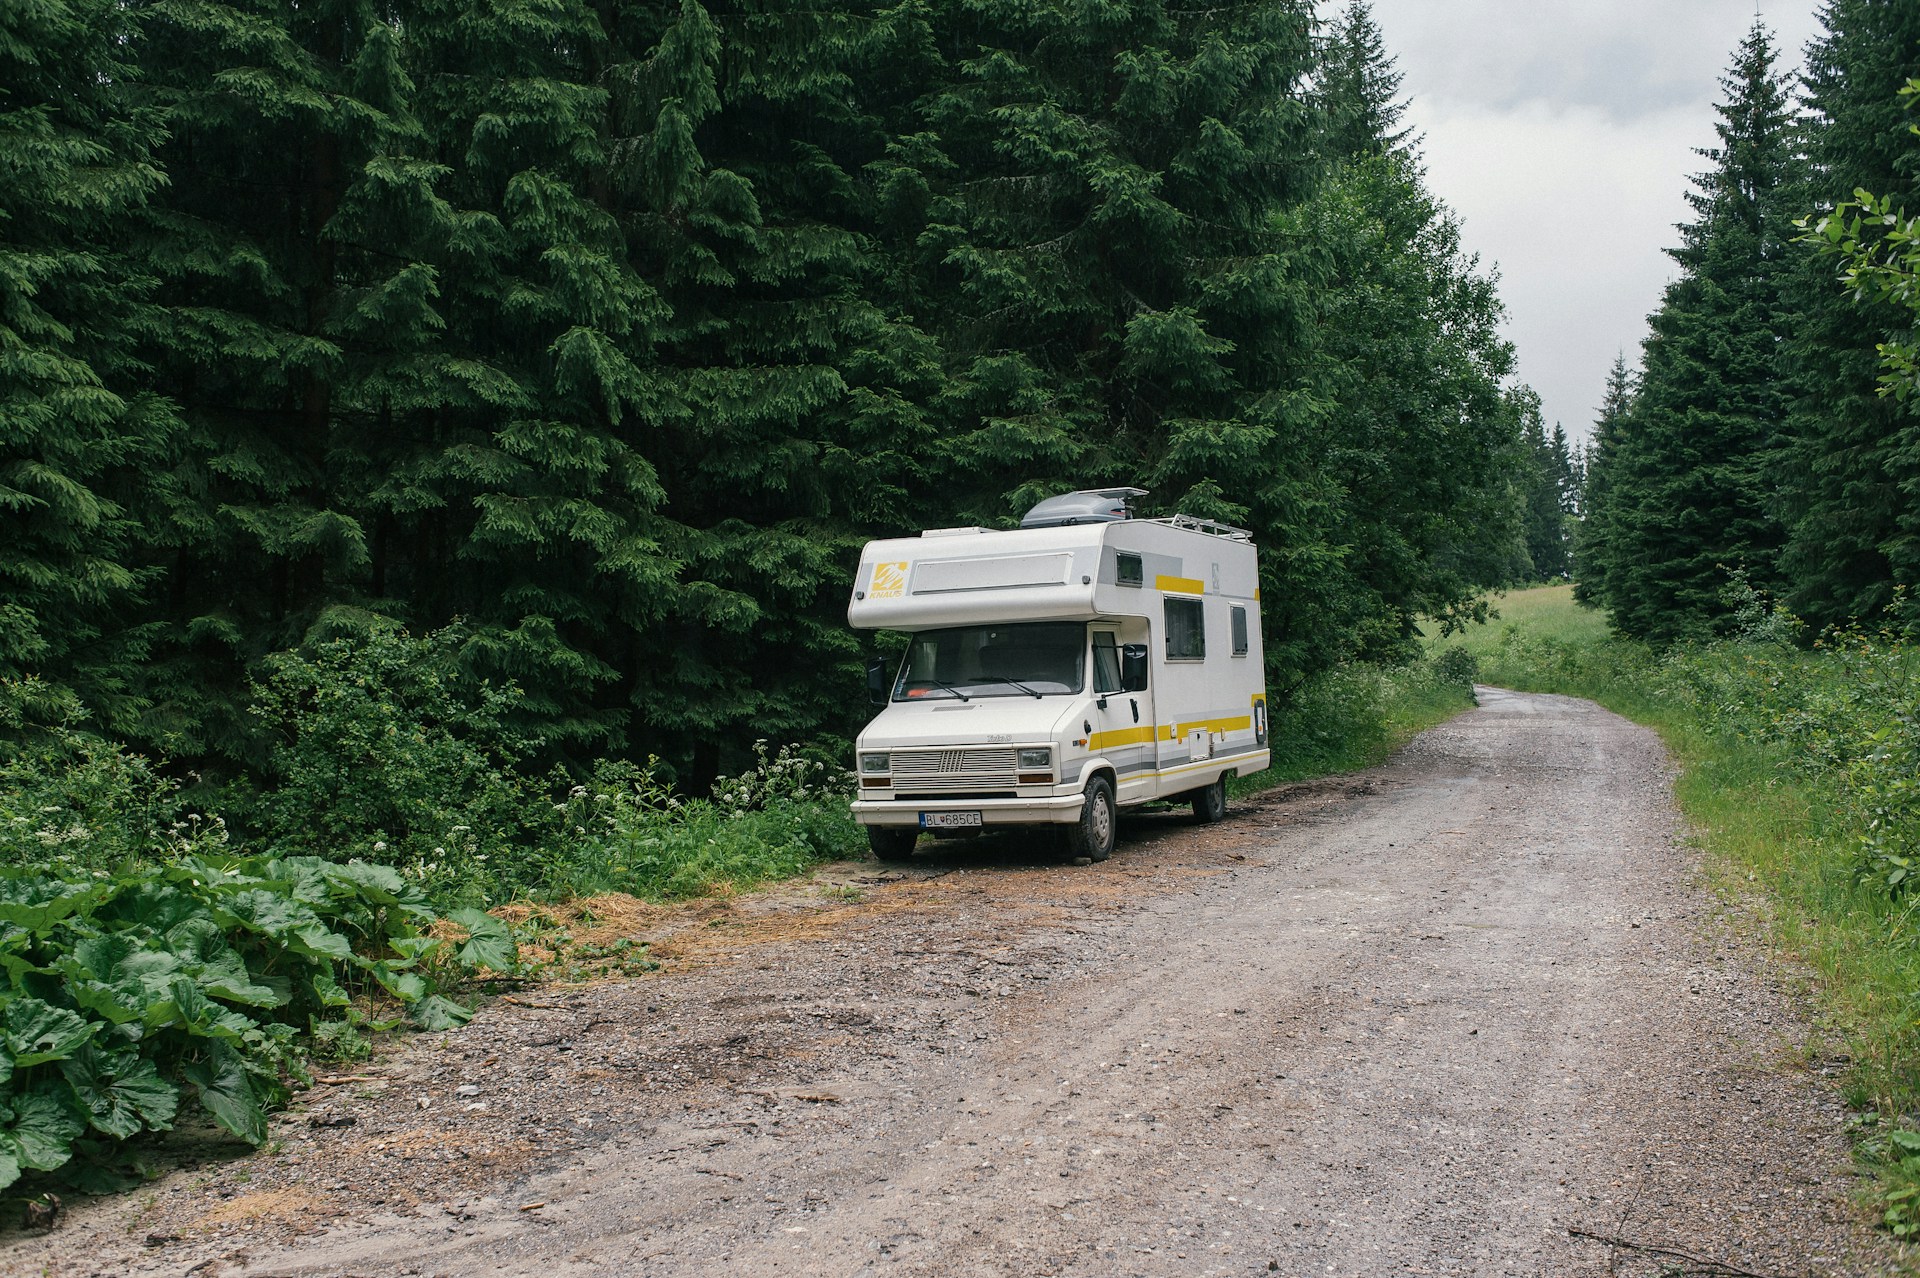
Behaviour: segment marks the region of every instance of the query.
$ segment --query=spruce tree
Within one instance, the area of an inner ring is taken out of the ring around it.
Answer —
[[[1757,22],[1741,45],[1724,83],[1728,96],[1719,107],[1719,146],[1700,151],[1714,166],[1696,179],[1688,198],[1696,214],[1672,254],[1682,270],[1650,321],[1632,431],[1627,434],[1614,471],[1605,599],[1615,625],[1628,634],[1661,642],[1714,634],[1730,616],[1723,595],[1731,571],[1741,571],[1761,590],[1778,588],[1782,528],[1771,510],[1767,469],[1781,438],[1789,392],[1777,352],[1790,333],[1783,286],[1791,265],[1795,180],[1791,107],[1767,29]]]
[[[178,429],[170,404],[148,389],[137,347],[160,327],[149,301],[150,283],[133,248],[143,208],[164,180],[152,157],[162,134],[159,118],[141,100],[135,56],[141,38],[132,8],[106,0],[38,0],[0,7],[0,525],[6,529],[0,560],[0,679],[38,674],[75,689],[103,725],[126,731],[140,708],[137,685],[150,630],[137,611],[146,584],[143,520],[151,514],[148,476],[164,467]]]
[[[158,154],[170,177],[144,248],[170,322],[149,347],[156,385],[179,404],[190,430],[168,482],[169,507],[153,529],[166,579],[157,614],[168,635],[147,676],[156,705],[145,735],[174,752],[246,754],[246,718],[237,711],[247,670],[267,652],[302,642],[322,620],[378,615],[388,587],[373,560],[381,538],[366,497],[398,467],[411,418],[483,389],[476,370],[452,377],[431,358],[444,324],[438,297],[451,221],[432,190],[439,173],[411,153],[419,141],[400,23],[359,0],[333,0],[293,9],[241,2],[153,10],[142,57],[170,136]]]
[[[862,646],[845,626],[846,580],[865,538],[915,520],[907,495],[924,468],[919,455],[931,436],[924,409],[938,385],[930,344],[889,289],[899,268],[885,256],[878,190],[890,180],[887,111],[900,109],[903,78],[936,71],[924,14],[865,6],[774,14],[713,10],[687,0],[670,12],[612,11],[613,56],[632,58],[633,73],[615,78],[615,150],[634,156],[613,183],[632,253],[669,310],[654,336],[640,447],[670,495],[680,587],[662,629],[674,638],[668,653],[630,664],[631,692],[644,748],[665,754],[690,741],[693,784],[745,761],[742,747],[755,736],[850,734],[859,724],[843,690],[858,680]]]
[[[1339,160],[1352,160],[1392,152],[1411,153],[1413,137],[1412,128],[1402,127],[1407,105],[1399,97],[1404,78],[1389,54],[1369,4],[1357,0],[1332,21],[1322,45],[1315,77],[1317,104],[1325,117],[1325,146],[1330,157]]]
[[[951,78],[918,108],[939,133],[940,153],[928,155],[927,285],[954,378],[940,405],[953,428],[940,459],[968,488],[965,504],[984,519],[1000,519],[1061,484],[1161,480],[1146,470],[1163,460],[1171,501],[1194,481],[1182,458],[1259,448],[1272,426],[1242,419],[1239,408],[1258,397],[1289,355],[1286,291],[1269,217],[1307,181],[1307,123],[1298,97],[1309,54],[1305,11],[1283,0],[1214,9],[1177,12],[1146,3],[1042,9],[1000,2],[940,16],[962,49]]]
[[[1911,325],[1910,317],[1888,302],[1856,297],[1838,284],[1832,260],[1809,253],[1794,278],[1793,303],[1801,318],[1790,354],[1800,392],[1792,408],[1789,443],[1776,469],[1789,536],[1783,555],[1793,609],[1818,627],[1873,616],[1893,601],[1895,588],[1920,583],[1920,402],[1878,395],[1878,343]],[[1824,12],[1825,36],[1811,48],[1806,74],[1807,148],[1811,171],[1804,212],[1824,212],[1864,188],[1908,210],[1920,208],[1920,138],[1914,137],[1897,91],[1920,70],[1920,6],[1883,0],[1832,0]],[[1910,595],[1907,622],[1920,617]]]
[[[1557,423],[1551,435],[1546,432],[1537,397],[1529,393],[1522,412],[1529,465],[1525,477],[1525,536],[1529,562],[1529,581],[1558,581],[1566,576],[1570,567],[1571,520],[1576,490],[1574,469],[1564,430]]]
[[[1607,583],[1611,559],[1610,546],[1614,475],[1626,432],[1630,429],[1634,391],[1633,376],[1621,352],[1610,370],[1603,398],[1586,451],[1581,496],[1581,517],[1573,549],[1574,599],[1587,606],[1601,606],[1608,597]]]
[[[1400,79],[1364,6],[1355,6],[1332,26],[1315,79],[1328,177],[1283,225],[1303,282],[1299,306],[1313,320],[1303,331],[1301,427],[1293,446],[1312,462],[1318,528],[1284,527],[1287,546],[1313,550],[1288,570],[1303,587],[1268,625],[1307,660],[1397,656],[1409,650],[1420,618],[1468,615],[1478,590],[1513,579],[1521,530],[1514,478],[1522,464],[1520,416],[1501,388],[1511,369],[1511,351],[1496,331],[1501,311],[1493,282],[1460,244],[1458,223],[1426,189],[1414,143],[1398,123],[1405,107],[1395,99]]]

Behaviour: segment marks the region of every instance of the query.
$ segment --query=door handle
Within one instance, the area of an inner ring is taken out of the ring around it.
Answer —
[[[1132,711],[1133,722],[1136,724],[1140,722],[1140,715],[1137,700],[1130,699],[1130,704]]]

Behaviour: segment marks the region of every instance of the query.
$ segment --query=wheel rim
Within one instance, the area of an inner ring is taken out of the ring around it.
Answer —
[[[1096,846],[1105,848],[1112,842],[1113,820],[1111,803],[1103,791],[1095,797],[1090,816],[1090,823]]]

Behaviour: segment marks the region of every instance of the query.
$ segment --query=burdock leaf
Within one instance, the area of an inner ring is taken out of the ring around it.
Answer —
[[[420,1028],[430,1031],[448,1030],[464,1024],[472,1018],[473,1011],[437,994],[433,994],[420,999],[408,1007],[408,1015]]]
[[[60,1167],[71,1157],[73,1141],[85,1131],[85,1125],[70,1107],[57,1098],[44,1092],[32,1092],[13,1099],[14,1118],[3,1134],[22,1167],[33,1170],[50,1171]]]
[[[503,921],[483,911],[471,907],[452,910],[448,915],[449,919],[467,930],[469,936],[456,952],[457,960],[467,967],[482,967],[501,972],[513,971],[517,960],[517,948],[510,929]]]
[[[267,1133],[266,1115],[256,1095],[252,1081],[238,1052],[225,1042],[212,1042],[202,1060],[187,1063],[183,1068],[184,1075],[197,1089],[200,1102],[221,1126],[239,1138],[255,1146],[263,1144]]]
[[[94,1129],[123,1140],[146,1128],[163,1131],[171,1127],[178,1108],[179,1090],[161,1078],[154,1064],[132,1050],[104,1051],[91,1043],[76,1056],[61,1063],[61,1069],[79,1102],[87,1109]]]
[[[69,1057],[93,1036],[98,1026],[69,1010],[58,1008],[28,996],[18,996],[7,1003],[4,1015],[4,1038],[17,1070]]]

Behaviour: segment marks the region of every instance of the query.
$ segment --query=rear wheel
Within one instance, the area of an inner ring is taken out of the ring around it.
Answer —
[[[1086,857],[1095,862],[1106,861],[1114,849],[1116,833],[1116,809],[1112,784],[1103,776],[1096,776],[1087,783],[1080,820],[1068,828],[1067,839],[1069,851],[1076,857]]]
[[[1226,814],[1227,802],[1224,775],[1210,785],[1193,792],[1191,800],[1196,821],[1205,825],[1221,821]]]
[[[903,861],[911,858],[920,832],[912,827],[867,826],[867,831],[870,847],[876,858],[883,861]]]

